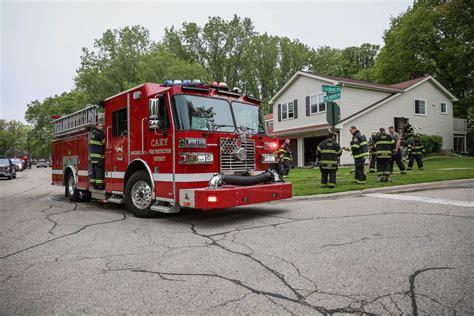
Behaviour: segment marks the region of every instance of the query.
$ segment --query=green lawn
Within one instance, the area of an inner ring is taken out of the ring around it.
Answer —
[[[298,196],[320,194],[356,190],[379,187],[427,182],[458,179],[474,178],[474,158],[466,157],[457,158],[453,157],[431,157],[424,160],[424,164],[425,170],[418,170],[415,162],[413,170],[404,175],[400,175],[396,163],[394,166],[393,183],[376,183],[376,174],[372,173],[367,173],[367,182],[364,186],[351,183],[354,177],[354,173],[350,173],[352,167],[340,167],[337,173],[337,183],[336,188],[332,189],[326,188],[320,188],[320,182],[321,176],[319,168],[302,168],[292,169],[287,180],[293,184],[293,195]]]

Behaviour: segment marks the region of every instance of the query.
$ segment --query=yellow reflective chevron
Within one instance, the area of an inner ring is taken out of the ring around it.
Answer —
[[[92,140],[92,138],[89,142],[90,144],[95,145],[101,146],[104,144],[100,141]]]

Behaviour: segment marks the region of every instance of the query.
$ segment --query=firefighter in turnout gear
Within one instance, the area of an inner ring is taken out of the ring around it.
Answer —
[[[376,164],[375,145],[372,139],[379,133],[373,132],[368,142],[369,156],[369,167],[368,172],[371,173],[375,173],[376,171],[375,166],[376,168]]]
[[[283,177],[287,177],[289,175],[290,165],[290,161],[292,161],[292,155],[290,147],[290,141],[291,140],[287,139],[285,141],[279,149],[277,153],[278,157],[278,168],[280,173]]]
[[[403,138],[407,141],[408,141],[412,140],[415,135],[414,133],[414,129],[411,124],[410,124],[408,119],[406,119],[404,120],[405,126],[403,130]]]
[[[414,139],[413,139],[409,142],[408,143],[408,156],[409,160],[408,165],[408,170],[412,170],[414,160],[416,160],[419,170],[424,170],[422,156],[425,152],[423,144],[421,142],[420,137],[419,135],[415,135]]]
[[[398,133],[396,133],[393,126],[389,126],[389,133],[392,137],[395,142],[395,151],[392,157],[390,164],[390,170],[392,175],[393,173],[393,168],[395,162],[400,170],[400,174],[406,174],[406,169],[402,159],[401,139]]]
[[[336,172],[338,168],[339,158],[342,153],[342,149],[338,143],[334,139],[334,133],[329,133],[327,139],[322,142],[317,146],[316,155],[316,165],[320,165],[319,166],[321,173],[321,187],[325,187],[334,188],[336,184]]]
[[[369,156],[368,149],[368,143],[366,137],[362,134],[360,132],[355,126],[350,126],[350,132],[353,136],[352,140],[350,144],[350,150],[352,151],[352,155],[354,159],[355,171],[355,183],[360,184],[366,184],[366,178],[364,170],[365,163],[365,159]]]
[[[100,118],[95,127],[91,130],[90,134],[89,143],[89,157],[90,167],[89,180],[91,185],[96,189],[101,190],[105,190],[104,173],[104,145],[105,141],[103,129],[103,122]]]
[[[390,134],[386,134],[386,133],[384,128],[380,128],[380,133],[374,137],[375,148],[376,152],[377,162],[377,174],[378,172],[377,182],[391,182],[390,171],[390,161],[396,147],[395,142]]]

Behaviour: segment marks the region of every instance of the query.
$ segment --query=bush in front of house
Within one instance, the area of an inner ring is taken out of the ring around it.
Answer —
[[[443,140],[442,136],[436,135],[424,135],[422,134],[420,138],[421,141],[424,147],[426,154],[436,153],[440,153],[443,144]]]

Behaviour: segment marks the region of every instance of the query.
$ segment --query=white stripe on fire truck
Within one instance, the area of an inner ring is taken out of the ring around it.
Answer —
[[[88,171],[86,170],[79,170],[77,173],[78,176],[88,176]]]
[[[107,172],[106,175],[107,178],[114,178],[123,179],[125,174],[125,172],[118,172],[114,171],[116,172]]]
[[[201,182],[208,181],[216,174],[214,173],[196,173],[192,174],[175,174],[175,181],[178,182]],[[171,173],[153,173],[153,180],[156,181],[173,181],[173,174]]]
[[[61,175],[63,174],[63,170],[61,169],[52,169],[52,174]]]

